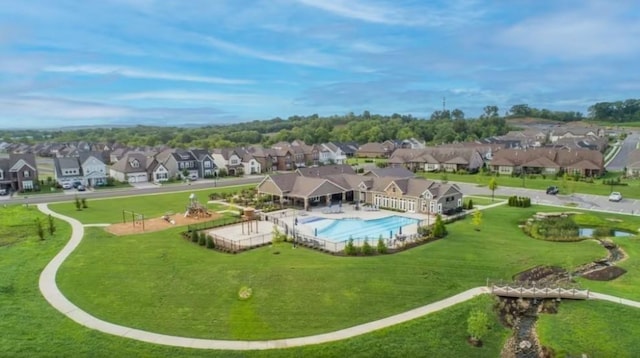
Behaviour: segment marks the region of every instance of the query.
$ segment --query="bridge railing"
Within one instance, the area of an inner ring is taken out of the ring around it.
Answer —
[[[521,285],[509,284],[490,284],[491,293],[500,296],[514,297],[531,298],[550,298],[583,299],[589,299],[589,290],[578,289],[574,288],[550,287],[533,287]]]

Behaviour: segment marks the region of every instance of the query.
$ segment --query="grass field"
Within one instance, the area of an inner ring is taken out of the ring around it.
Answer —
[[[612,186],[602,184],[602,179],[597,179],[594,183],[578,182],[560,179],[553,179],[553,175],[543,179],[539,176],[535,179],[525,178],[524,184],[522,178],[507,176],[502,175],[495,178],[499,187],[515,187],[532,189],[545,190],[550,186],[557,186],[560,190],[560,194],[564,194],[581,193],[597,195],[608,195],[613,191],[617,191],[621,192],[624,198],[640,198],[640,180],[627,180],[628,186]],[[488,176],[477,174],[433,173],[421,173],[420,175],[429,179],[439,181],[446,177],[448,181],[471,183],[477,184],[479,186],[487,187],[492,176]],[[609,173],[605,178],[614,178],[620,175],[618,174]]]
[[[637,323],[640,319],[640,310],[612,303],[599,301],[575,301],[565,300],[560,304],[558,314],[540,314],[537,329],[541,344],[552,348],[558,357],[579,357],[584,354],[589,357],[638,357]]]
[[[28,235],[20,242],[0,247],[0,333],[0,356],[7,357],[211,357],[416,357],[424,356],[436,357],[494,357],[498,355],[508,331],[496,323],[495,317],[491,316],[491,328],[482,348],[473,348],[466,344],[466,320],[471,309],[488,310],[492,304],[486,295],[434,314],[403,324],[351,339],[322,345],[279,350],[239,352],[184,349],[149,344],[112,336],[87,329],[68,319],[48,305],[38,290],[38,277],[45,265],[65,244],[70,234],[70,228],[65,222],[58,222],[56,236],[39,242],[34,235]],[[13,206],[8,208],[0,208],[0,228],[7,228],[16,217],[27,218],[31,221],[37,217],[44,219],[44,215],[38,213],[35,207],[29,208]],[[19,234],[16,230],[2,232],[8,235]],[[189,296],[184,296],[184,302],[189,302]]]
[[[470,198],[473,202],[474,206],[477,205],[489,205],[499,203],[504,201],[504,199],[496,197],[493,201],[491,197],[475,196],[464,196],[464,202],[468,202]]]
[[[87,200],[88,208],[81,211],[76,210],[75,202],[66,202],[53,204],[49,205],[51,209],[62,214],[73,217],[85,224],[96,223],[117,223],[122,222],[122,211],[126,210],[144,214],[146,218],[152,218],[161,216],[170,210],[176,213],[181,213],[185,211],[185,207],[189,205],[189,197],[190,193],[195,193],[200,203],[205,204],[208,200],[208,194],[214,191],[212,188],[164,194],[125,197],[109,199],[103,199]],[[253,187],[252,185],[244,185],[246,186],[225,187],[214,190],[220,192],[236,192],[243,189]],[[219,210],[224,208],[210,204],[210,210]]]
[[[484,212],[481,232],[474,231],[470,219],[449,225],[450,235],[445,239],[395,255],[360,258],[330,256],[305,249],[292,249],[290,245],[257,249],[237,255],[230,255],[209,251],[178,237],[178,229],[156,233],[116,238],[98,229],[91,229],[77,251],[66,261],[58,275],[59,285],[72,301],[98,317],[118,323],[169,334],[236,339],[280,338],[321,333],[362,323],[394,314],[444,298],[468,288],[483,285],[487,279],[510,279],[513,274],[539,264],[565,265],[569,261],[577,264],[603,257],[606,251],[592,241],[562,244],[533,240],[524,236],[517,227],[518,222],[541,208],[518,209],[499,207]],[[237,292],[242,285],[250,286],[255,294],[249,301],[238,301]]]

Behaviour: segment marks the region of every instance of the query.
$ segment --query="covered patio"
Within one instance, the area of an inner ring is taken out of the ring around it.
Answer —
[[[313,206],[328,206],[334,203],[344,203],[353,201],[354,197],[353,190],[342,187],[325,178],[321,178],[301,177],[294,173],[288,173],[272,176],[268,176],[258,185],[257,189],[258,195],[269,195],[277,199],[282,206],[288,205],[301,208],[307,211]]]

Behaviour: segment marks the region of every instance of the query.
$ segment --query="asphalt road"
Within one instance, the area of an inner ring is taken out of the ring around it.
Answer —
[[[259,183],[264,178],[260,176],[253,176],[251,177],[222,179],[215,182],[211,180],[201,180],[192,182],[188,184],[176,184],[138,188],[114,189],[113,190],[105,189],[89,192],[78,192],[72,189],[60,194],[45,194],[29,196],[21,196],[12,198],[6,197],[0,197],[0,204],[31,204],[73,201],[76,195],[90,199],[107,198],[136,195],[175,192],[221,187]],[[500,187],[495,192],[495,196],[510,196],[514,195],[530,197],[533,204],[555,205],[564,206],[568,204],[578,208],[607,212],[612,212],[635,215],[640,215],[640,200],[634,199],[624,199],[619,202],[610,202],[606,196],[601,196],[585,194],[557,195],[548,195],[542,190],[538,190],[522,188]],[[475,184],[456,182],[465,195],[476,195],[491,196],[491,191],[485,186],[479,187]]]
[[[636,133],[632,133],[622,142],[621,148],[617,155],[613,159],[606,167],[607,170],[612,171],[622,171],[626,167],[627,163],[628,156],[631,151],[635,150],[640,137],[640,134]]]
[[[520,188],[498,187],[495,193],[496,196],[513,196],[511,195],[525,196],[531,198],[533,204],[554,205],[564,206],[568,204],[573,205],[566,208],[574,207],[584,209],[607,212],[613,212],[625,214],[640,215],[640,200],[634,199],[624,199],[619,202],[610,202],[607,196],[602,196],[586,194],[556,195],[547,195],[544,190],[539,190]],[[475,184],[463,183],[456,183],[465,195],[476,195],[491,196],[491,191],[486,187],[479,187]]]
[[[82,198],[93,199],[137,195],[186,191],[229,186],[251,184],[257,184],[262,180],[263,176],[250,176],[252,177],[234,178],[228,178],[217,180],[202,180],[194,181],[188,184],[175,184],[137,188],[109,189],[103,189],[91,191],[79,192],[74,189],[67,190],[63,193],[50,194],[24,195],[11,197],[5,196],[0,196],[0,204],[27,204],[50,203],[68,201],[74,200],[75,196]]]

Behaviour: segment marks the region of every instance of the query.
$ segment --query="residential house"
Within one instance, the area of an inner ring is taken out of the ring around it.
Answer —
[[[62,185],[64,183],[68,182],[72,183],[77,182],[81,182],[83,185],[86,184],[83,179],[82,167],[77,157],[53,157],[55,171],[54,172],[54,178],[58,184]]]
[[[354,157],[356,154],[358,150],[359,146],[356,142],[331,142],[334,144],[339,147],[343,154],[348,158]]]
[[[242,155],[245,153],[239,153],[239,150],[226,148],[228,149],[214,149],[211,155],[213,159],[216,166],[221,169],[224,169],[228,175],[235,176],[239,176],[244,174],[244,165],[242,162]]]
[[[347,160],[347,156],[340,146],[335,143],[330,142],[321,144],[320,157],[320,162],[323,164],[346,164]]]
[[[585,127],[581,126],[560,126],[562,127],[553,128],[551,132],[549,137],[551,142],[555,142],[560,139],[565,138],[575,138],[598,137],[605,137],[605,130],[602,128],[594,126]]]
[[[640,149],[635,149],[635,150],[631,152],[628,156],[626,168],[626,174],[631,177],[640,177]]]
[[[432,147],[422,149],[397,149],[388,161],[389,166],[395,167],[402,166],[412,171],[424,171],[428,172],[439,171],[456,172],[462,170],[469,172],[477,172],[484,164],[484,157],[476,148]]]
[[[579,175],[585,177],[589,177],[598,176],[604,173],[604,161],[602,153],[597,151],[582,149],[572,150],[552,148],[536,148],[532,149],[506,149],[494,153],[490,164],[491,170],[500,174],[507,174],[507,175],[524,173],[547,174],[554,174],[564,172],[574,175]]]
[[[114,163],[118,161],[123,158],[130,149],[126,147],[119,147],[111,151],[110,156],[110,163]]]
[[[80,153],[78,158],[77,158],[81,166],[81,170],[83,177],[83,184],[91,187],[96,186],[106,185],[108,176],[107,167],[103,159],[102,152],[85,152]]]
[[[198,177],[205,178],[209,178],[214,177],[218,175],[218,170],[212,157],[208,150],[202,149],[193,149],[190,151],[196,160],[196,167],[198,171]]]
[[[384,143],[372,142],[371,143],[367,143],[360,146],[356,153],[356,157],[375,158],[388,158],[395,149],[395,144],[388,142]]]
[[[147,157],[145,154],[137,152],[128,152],[125,156],[112,165],[110,169],[110,176],[119,181],[133,183],[141,183],[148,182],[150,177],[150,173],[159,162],[151,157]],[[168,178],[168,170],[167,172],[167,180]]]
[[[11,153],[8,158],[0,158],[0,189],[4,189],[8,191],[17,191],[21,192],[26,191],[33,190],[38,188],[38,173],[36,161],[34,154],[19,154]]]
[[[273,171],[278,170],[277,165],[278,161],[274,149],[267,149],[257,145],[255,146],[251,146],[246,149],[258,162],[260,165],[261,173],[268,173]]]
[[[199,171],[197,167],[197,160],[193,153],[187,150],[179,149],[166,149],[156,155],[154,159],[168,170],[168,174],[170,178],[180,179],[189,178],[200,178]]]

